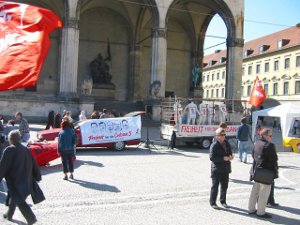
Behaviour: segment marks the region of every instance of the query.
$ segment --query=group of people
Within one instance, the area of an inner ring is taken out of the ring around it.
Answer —
[[[226,105],[224,102],[218,103],[220,104],[214,105],[212,102],[208,103],[203,102],[198,106],[196,105],[193,100],[189,100],[188,104],[183,108],[180,101],[176,101],[173,108],[174,108],[174,118],[170,119],[180,124],[197,125],[213,125],[217,120],[221,122],[226,122],[227,118],[227,110]]]
[[[7,220],[11,221],[13,217],[16,207],[18,207],[25,218],[28,224],[33,224],[37,221],[36,217],[30,207],[26,202],[27,197],[31,195],[34,203],[36,204],[44,200],[45,198],[41,190],[36,183],[42,179],[38,164],[32,154],[22,142],[26,142],[30,139],[29,126],[27,121],[23,116],[21,112],[17,112],[15,117],[19,122],[19,129],[14,129],[14,120],[9,120],[5,126],[4,123],[4,119],[1,117],[0,124],[0,133],[4,136],[2,146],[0,153],[0,183],[3,190],[7,189],[7,197],[6,204],[8,208],[7,212],[2,216]],[[63,118],[62,117],[60,126],[62,129],[58,137],[58,152],[61,156],[63,166],[64,180],[74,179],[74,166],[73,164],[75,153],[77,138],[71,118],[71,113],[66,112]],[[5,183],[2,182],[3,178],[5,178]],[[71,175],[68,177],[68,172]],[[55,114],[52,111],[51,114]]]
[[[64,118],[68,117],[69,121],[73,122],[72,113],[71,111],[63,110],[63,113],[57,112],[55,113],[52,109],[48,114],[48,119],[46,127],[45,130],[52,128],[52,129],[56,128],[60,128],[62,123],[63,119]],[[111,111],[106,109],[101,110],[103,111],[93,111],[93,112],[90,117],[92,119],[111,118],[118,117],[117,113],[115,111]],[[83,109],[78,116],[78,121],[83,121],[87,119],[86,113]]]
[[[267,204],[271,206],[278,206],[274,199],[274,179],[278,178],[278,159],[275,146],[271,141],[272,137],[272,130],[268,128],[261,128],[259,132],[259,136],[255,143],[252,151],[253,163],[250,172],[250,181],[255,180],[251,191],[248,207],[248,214],[255,214],[259,217],[267,218],[271,218],[271,215],[266,213],[266,208]],[[220,209],[216,202],[217,198],[219,185],[221,186],[220,191],[220,203],[224,208],[228,208],[226,196],[229,180],[229,175],[232,171],[231,166],[231,162],[233,159],[233,153],[230,145],[226,139],[226,129],[223,127],[219,127],[216,131],[216,135],[212,144],[210,147],[211,173],[212,185],[210,195],[210,204],[213,209]],[[248,143],[250,137],[248,125],[246,123],[246,118],[241,118],[241,125],[238,129],[237,134],[239,154],[239,158],[241,162],[247,163],[247,152],[250,147]],[[262,168],[271,171],[272,181],[271,183],[256,181],[255,175],[259,168]]]

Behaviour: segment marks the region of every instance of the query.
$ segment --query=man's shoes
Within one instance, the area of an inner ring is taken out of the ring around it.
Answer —
[[[251,215],[256,214],[257,210],[250,212],[249,210],[248,214]]]
[[[224,208],[228,209],[230,207],[225,203],[221,203]]]
[[[9,220],[7,221],[12,221],[12,217],[8,216],[8,214],[6,212],[4,215],[3,213],[3,218]]]
[[[269,203],[268,202],[267,207],[278,207],[279,205],[280,204],[273,202],[275,203]]]
[[[68,176],[66,174],[63,179],[64,180],[68,180]]]
[[[31,225],[32,225],[36,223],[37,221],[36,217],[35,219],[34,219],[26,224]]]
[[[263,218],[269,219],[273,217],[269,214],[265,213],[266,214],[260,215],[256,214],[258,217]]]
[[[72,173],[69,178],[73,180],[74,180],[74,177]]]
[[[214,204],[210,206],[212,207],[212,208],[216,210],[219,210],[220,209],[218,205]]]

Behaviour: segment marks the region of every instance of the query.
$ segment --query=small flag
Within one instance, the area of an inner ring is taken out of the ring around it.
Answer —
[[[58,16],[49,10],[34,6],[12,2],[0,1],[0,91],[4,91],[35,86],[50,46],[50,40],[49,35],[54,29],[62,27],[62,23]]]
[[[254,82],[254,85],[252,89],[249,102],[252,106],[257,107],[259,107],[265,100],[266,99],[266,95],[262,85],[262,83],[257,76]]]

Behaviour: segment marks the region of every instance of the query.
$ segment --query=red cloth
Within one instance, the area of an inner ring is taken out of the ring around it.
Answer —
[[[262,84],[257,75],[255,82],[254,80],[254,85],[251,92],[249,103],[253,106],[258,107],[265,101],[266,97],[266,95],[262,85]]]
[[[0,1],[0,91],[4,91],[34,86],[37,81],[45,59],[47,55],[50,45],[50,40],[49,36],[52,31],[57,28],[62,27],[62,23],[58,16],[51,11],[50,10],[28,5],[4,1]]]

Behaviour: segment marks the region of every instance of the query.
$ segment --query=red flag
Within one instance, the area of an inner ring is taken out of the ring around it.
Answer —
[[[50,40],[49,36],[52,31],[57,28],[62,27],[62,23],[58,16],[51,11],[50,10],[24,4],[2,1],[0,1],[0,91],[4,91],[34,86],[37,81],[50,46]]]
[[[258,107],[263,103],[266,98],[266,95],[262,85],[262,83],[257,76],[254,82],[254,85],[251,92],[250,99],[249,103],[253,106]]]

